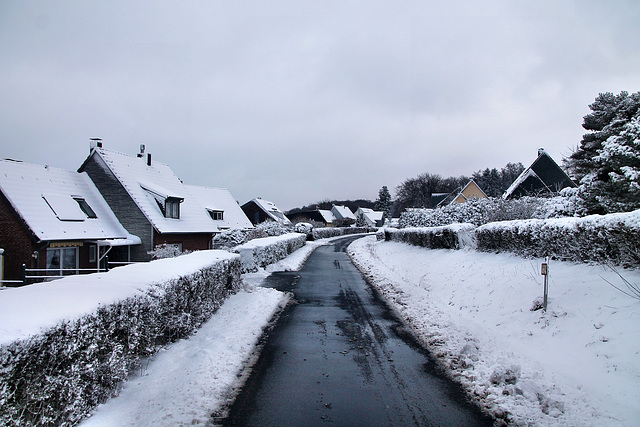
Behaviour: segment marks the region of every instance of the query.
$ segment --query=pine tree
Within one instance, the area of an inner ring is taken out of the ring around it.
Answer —
[[[391,196],[387,186],[383,186],[379,191],[378,198],[375,202],[375,210],[384,212],[384,218],[391,218],[390,214],[392,203]]]
[[[631,95],[622,91],[618,96],[608,93],[600,94],[590,106],[592,113],[584,117],[583,127],[591,132],[584,135],[579,147],[565,162],[571,173],[580,183],[578,192],[587,213],[602,213],[628,211],[640,208],[640,91]]]
[[[595,166],[593,170],[582,179],[581,191],[591,200],[595,200],[607,212],[625,212],[640,209],[640,110],[633,119],[620,127],[618,135],[612,136],[605,141],[594,160]]]

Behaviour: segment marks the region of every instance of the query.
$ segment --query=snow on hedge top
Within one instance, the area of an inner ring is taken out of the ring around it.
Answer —
[[[51,167],[9,160],[0,160],[0,189],[15,210],[40,241],[86,239],[128,239],[139,242],[138,238],[129,234],[119,222],[104,199],[86,173],[79,173]],[[79,200],[84,200],[97,217],[91,218],[81,209]]]
[[[252,240],[241,245],[235,247],[233,250],[239,252],[243,250],[251,250],[255,249],[269,246],[274,244],[278,242],[282,242],[302,237],[303,235],[306,239],[306,235],[299,233],[289,233],[278,236],[273,236],[264,238],[260,238]]]
[[[572,228],[577,226],[593,228],[611,228],[618,224],[623,224],[630,228],[640,229],[640,210],[636,210],[628,213],[618,213],[603,215],[592,215],[584,217],[574,217],[552,218],[544,220],[538,219],[519,220],[495,222],[486,224],[478,228],[478,231],[484,231],[495,230],[501,228],[514,228],[525,229],[531,227],[539,227],[537,226],[564,228]]]
[[[237,258],[238,255],[219,250],[196,251],[188,255],[119,267],[108,272],[85,275],[70,276],[57,280],[35,284],[17,288],[11,288],[0,291],[0,344],[6,344],[38,333],[54,326],[62,321],[71,321],[96,311],[99,306],[111,304],[142,293],[151,286],[194,273],[222,261]]]
[[[85,163],[93,158],[97,163],[106,168],[115,176],[146,217],[160,233],[168,233],[218,232],[218,226],[208,213],[204,206],[191,194],[189,190],[167,165],[153,160],[149,166],[145,158],[139,158],[101,148],[95,148]],[[180,218],[169,218],[165,217],[158,204],[164,205],[165,198],[172,197],[180,201]]]

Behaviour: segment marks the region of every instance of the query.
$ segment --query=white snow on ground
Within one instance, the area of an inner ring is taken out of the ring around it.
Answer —
[[[83,427],[106,426],[157,426],[200,425],[210,423],[212,414],[225,406],[242,383],[242,375],[247,373],[245,368],[253,362],[257,356],[255,350],[259,339],[273,317],[288,302],[289,296],[276,290],[258,287],[272,271],[298,271],[316,246],[325,245],[325,241],[310,242],[284,259],[257,272],[242,275],[248,289],[230,297],[213,316],[197,333],[188,339],[179,341],[150,359],[140,373],[126,382],[119,396],[110,400],[96,409],[90,418],[81,423]]]
[[[212,319],[203,325],[196,334],[186,340],[181,340],[152,358],[142,374],[131,379],[126,383],[120,395],[101,406],[81,425],[86,426],[157,426],[200,425],[210,423],[212,413],[220,409],[232,395],[233,388],[238,388],[240,381],[238,375],[252,358],[252,354],[265,326],[269,323],[274,314],[286,303],[287,295],[274,289],[256,288],[251,291],[242,291],[228,298]]]
[[[534,300],[543,295],[543,278],[540,274],[542,259],[529,260],[508,254],[493,254],[464,250],[430,250],[395,242],[378,242],[372,236],[355,241],[348,252],[398,313],[462,386],[494,415],[508,414],[514,425],[561,426],[640,425],[640,301],[624,295],[606,283],[605,279],[619,286],[624,286],[620,278],[612,271],[600,266],[552,261],[549,266],[549,304],[547,312],[530,310]],[[633,283],[640,284],[640,270],[622,270],[620,274]]]

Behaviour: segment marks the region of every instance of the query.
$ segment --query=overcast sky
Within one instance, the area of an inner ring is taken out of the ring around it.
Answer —
[[[89,153],[89,138],[102,137],[105,148],[135,155],[142,143],[156,160],[167,164],[186,183],[228,188],[241,204],[257,196],[274,202],[284,210],[326,199],[375,198],[383,184],[392,190],[406,179],[427,172],[448,176],[469,175],[477,170],[517,161],[529,166],[542,146],[559,162],[580,142],[582,118],[599,92],[640,91],[640,1],[608,1],[372,1],[94,1],[0,1],[0,157],[76,170]]]

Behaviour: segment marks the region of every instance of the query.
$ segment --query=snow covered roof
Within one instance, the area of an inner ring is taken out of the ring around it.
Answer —
[[[332,212],[333,211],[327,210],[318,210],[318,211],[321,215],[326,223],[331,224],[332,222],[336,220],[336,218]]]
[[[252,224],[233,197],[229,190],[225,189],[190,185],[186,185],[187,190],[199,201],[207,211],[223,211],[223,216],[222,220],[214,220],[217,225],[219,230],[228,229],[238,229],[253,228]]]
[[[356,218],[354,214],[348,207],[339,205],[333,205],[332,209],[331,210],[336,218],[338,219],[342,219],[349,218],[355,220],[356,220]]]
[[[535,195],[540,192],[557,193],[562,189],[568,187],[576,187],[576,185],[570,178],[549,155],[543,148],[538,151],[538,156],[531,166],[524,170],[505,192],[503,195],[504,199],[526,195]]]
[[[167,165],[154,160],[149,166],[145,157],[140,158],[100,148],[95,148],[90,156],[99,156],[104,163],[120,182],[134,201],[154,227],[161,233],[211,233],[219,231],[218,226],[204,207]],[[169,198],[177,199],[180,203],[180,211],[179,218],[167,218],[157,204]]]
[[[291,222],[277,206],[273,203],[269,201],[262,199],[259,197],[251,200],[253,202],[258,206],[269,216],[275,221],[282,223],[286,225],[291,224]]]
[[[40,241],[67,240],[86,240],[127,239],[128,244],[140,244],[140,239],[128,233],[119,222],[87,174],[45,166],[9,160],[0,160],[0,189],[14,209]]]

